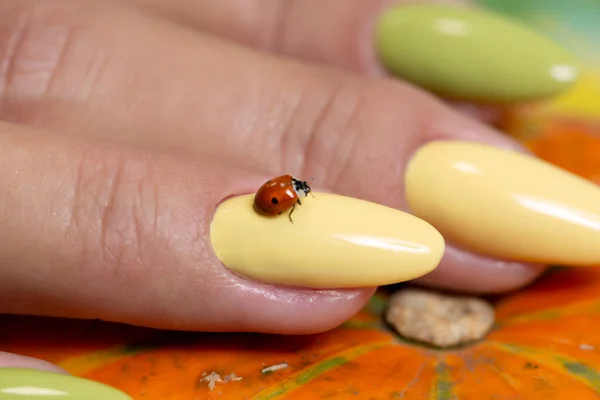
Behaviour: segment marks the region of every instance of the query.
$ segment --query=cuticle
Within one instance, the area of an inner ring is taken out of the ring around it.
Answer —
[[[219,208],[221,204],[233,198],[248,195],[255,193],[253,192],[248,191],[247,193],[233,193],[226,196],[217,202],[215,204],[214,208],[215,210]]]

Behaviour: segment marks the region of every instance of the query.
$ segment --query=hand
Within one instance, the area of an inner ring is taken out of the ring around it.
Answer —
[[[375,288],[296,288],[258,279],[266,272],[258,266],[257,279],[248,279],[249,267],[234,272],[224,267],[211,242],[211,225],[218,206],[230,196],[251,193],[268,179],[287,172],[306,180],[314,179],[315,188],[415,213],[438,229],[447,239],[444,256],[436,270],[417,280],[425,285],[489,294],[518,288],[536,278],[554,253],[537,245],[519,253],[511,240],[531,244],[531,233],[510,218],[516,214],[531,224],[538,218],[550,229],[539,234],[551,243],[570,222],[550,222],[534,210],[504,214],[512,180],[552,198],[571,190],[588,191],[590,203],[600,195],[577,179],[535,161],[524,161],[508,152],[492,153],[493,165],[481,165],[486,174],[472,186],[459,175],[447,174],[450,183],[458,183],[456,190],[439,197],[440,182],[425,144],[442,139],[456,140],[523,152],[519,145],[479,120],[490,109],[478,106],[471,116],[400,79],[384,77],[371,47],[371,25],[385,5],[370,1],[296,2],[292,1],[180,2],[149,1],[93,2],[6,0],[0,4],[2,54],[4,59],[0,135],[0,177],[4,183],[0,211],[0,293],[3,313],[94,318],[168,329],[310,333],[331,329],[361,309]],[[508,166],[504,175],[493,168],[507,159],[518,167],[531,162],[536,178],[524,171],[522,179]],[[312,228],[289,224],[284,216],[276,225],[287,234],[308,237]],[[481,224],[463,213],[466,208],[494,210],[499,206],[497,220],[479,213]],[[6,355],[4,365],[48,368],[43,364]],[[421,185],[434,182],[428,201],[411,202]],[[405,188],[406,165],[416,165],[413,176],[412,191]],[[481,195],[460,206],[456,193]],[[389,210],[390,220],[408,221],[406,214]],[[452,161],[453,153],[438,159],[441,171]],[[544,177],[557,178],[556,186],[543,186]],[[498,235],[493,246],[481,230]],[[591,241],[598,238],[582,228],[579,233]],[[460,154],[488,154],[485,148]],[[490,198],[483,191],[500,187]],[[301,207],[293,215],[301,219]],[[322,271],[336,266],[320,265]]]

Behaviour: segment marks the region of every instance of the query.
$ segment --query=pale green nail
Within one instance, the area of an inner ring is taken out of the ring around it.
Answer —
[[[36,370],[20,368],[0,368],[0,400],[41,400],[45,399],[60,400],[133,400],[130,396],[118,390],[100,383],[68,375]]]
[[[569,88],[576,80],[578,73],[577,63],[572,55],[551,40],[522,25],[491,13],[464,7],[425,5],[391,7],[380,19],[376,31],[376,46],[383,66],[392,74],[437,94],[456,99],[507,102],[529,100],[555,95]]]

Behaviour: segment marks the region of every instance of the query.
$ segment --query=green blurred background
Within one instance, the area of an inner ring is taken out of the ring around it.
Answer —
[[[575,53],[587,64],[600,65],[600,0],[475,0],[480,5],[525,22],[530,26],[540,31],[568,48]]]

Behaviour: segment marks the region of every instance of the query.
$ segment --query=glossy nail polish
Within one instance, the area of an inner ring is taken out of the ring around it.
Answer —
[[[293,224],[286,213],[273,217],[262,216],[253,210],[253,195],[244,195],[227,200],[218,207],[211,224],[211,240],[214,251],[225,266],[252,279],[270,284],[317,288],[370,287],[404,281],[424,275],[436,268],[444,253],[444,241],[441,235],[427,223],[409,214],[387,207],[366,201],[338,195],[317,192],[302,200],[302,205],[297,206],[293,214]]]
[[[58,400],[131,400],[131,397],[118,390],[100,383],[69,375],[22,368],[0,368],[0,400],[43,400],[47,399]]]
[[[441,232],[448,241],[475,252],[504,259],[575,266],[600,265],[600,188],[595,184],[537,158],[477,143],[453,141],[429,142],[418,150],[408,164],[405,183],[407,200],[411,210],[415,215],[429,222]]]
[[[481,9],[432,4],[428,5],[403,5],[392,7],[383,14],[378,22],[375,35],[377,53],[383,65],[390,74],[411,82],[425,89],[446,97],[464,100],[492,102],[510,102],[536,99],[558,94],[568,89],[578,78],[578,64],[572,55],[551,40],[521,24]]]

